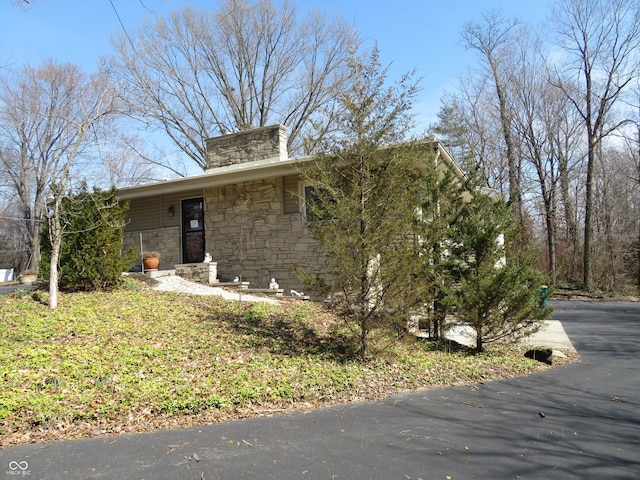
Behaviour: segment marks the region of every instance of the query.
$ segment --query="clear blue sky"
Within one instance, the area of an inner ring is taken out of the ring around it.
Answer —
[[[453,90],[458,76],[474,64],[475,57],[459,45],[460,34],[464,24],[469,21],[478,21],[482,12],[500,8],[505,16],[516,16],[526,22],[537,26],[550,12],[553,0],[299,0],[293,1],[302,11],[312,8],[344,16],[370,44],[377,40],[384,64],[393,63],[391,77],[396,78],[415,67],[423,78],[421,100],[416,106],[422,130],[435,121],[441,97],[445,92]],[[20,66],[25,63],[36,65],[49,58],[76,63],[89,72],[95,70],[100,56],[111,54],[110,34],[122,28],[112,6],[114,5],[126,29],[133,30],[154,13],[165,13],[189,5],[199,8],[217,8],[218,0],[87,0],[30,0],[28,7],[21,6],[21,0],[0,0],[0,66]]]

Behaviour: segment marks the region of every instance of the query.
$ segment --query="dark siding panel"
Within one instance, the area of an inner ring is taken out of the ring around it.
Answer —
[[[203,189],[192,190],[164,195],[158,195],[150,197],[129,200],[130,209],[127,214],[129,221],[124,231],[136,231],[175,226],[180,226],[181,210],[181,200],[190,198],[203,197]],[[173,216],[169,216],[169,207],[173,207]]]
[[[283,177],[284,195],[283,204],[284,202],[284,214],[295,214],[299,213],[299,175],[291,175]]]
[[[203,197],[204,193],[202,189],[196,189],[183,192],[168,194],[163,196],[163,226],[180,226],[181,212],[181,201],[184,199]],[[170,206],[173,207],[174,213],[174,217],[169,217],[167,213]]]
[[[154,197],[134,199],[129,202],[129,210],[126,215],[129,221],[125,228],[125,231],[136,231],[161,227],[162,200],[160,196],[154,196]]]

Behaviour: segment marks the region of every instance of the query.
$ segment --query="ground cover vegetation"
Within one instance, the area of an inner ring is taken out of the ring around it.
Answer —
[[[493,345],[480,355],[445,342],[431,342],[400,334],[394,329],[377,329],[370,339],[371,347],[385,345],[384,353],[369,361],[361,361],[341,320],[316,303],[286,300],[279,305],[230,301],[215,297],[159,292],[138,281],[127,280],[126,285],[111,292],[86,292],[62,293],[57,310],[48,309],[45,290],[0,297],[0,437],[2,446],[43,441],[145,431],[300,410],[339,403],[377,399],[408,390],[483,381],[534,372],[549,367],[523,357],[524,349]]]

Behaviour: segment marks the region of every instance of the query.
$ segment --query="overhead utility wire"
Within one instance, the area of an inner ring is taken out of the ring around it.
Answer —
[[[135,52],[135,47],[130,36],[129,35],[113,2],[112,0],[108,0],[119,22],[124,33],[132,47]]]

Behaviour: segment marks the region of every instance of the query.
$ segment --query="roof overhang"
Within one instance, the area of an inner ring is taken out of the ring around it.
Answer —
[[[283,160],[276,157],[259,161],[237,164],[211,169],[203,174],[121,188],[117,190],[117,196],[119,200],[130,200],[144,197],[176,193],[184,191],[209,187],[214,187],[243,182],[288,175],[298,173],[300,168],[314,161],[312,156]],[[462,170],[442,144],[436,140],[429,139],[419,142],[426,146],[432,146],[436,154],[436,162],[442,161],[448,165],[460,179],[465,177]]]
[[[118,189],[117,194],[119,200],[129,200],[144,197],[175,193],[188,190],[209,187],[215,187],[230,184],[292,174],[297,173],[300,166],[311,161],[313,157],[300,158],[283,160],[279,159],[270,159],[233,165],[212,169],[203,174],[133,186]]]

